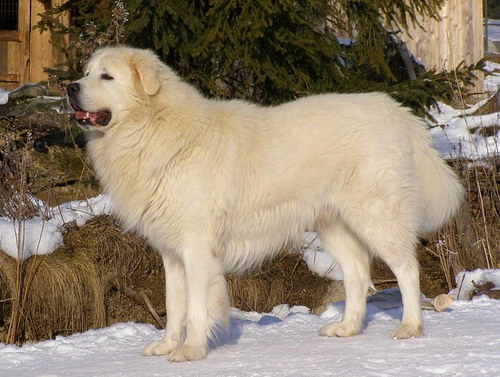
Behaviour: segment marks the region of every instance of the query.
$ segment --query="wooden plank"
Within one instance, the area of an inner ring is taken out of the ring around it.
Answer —
[[[19,83],[20,81],[21,75],[19,74],[0,74],[0,82],[10,82]]]
[[[0,74],[7,75],[15,75],[10,77],[16,77],[19,83],[32,82],[47,80],[47,76],[43,69],[46,67],[52,67],[64,60],[64,56],[55,48],[52,46],[49,32],[40,33],[38,30],[32,30],[32,27],[41,19],[38,15],[46,10],[43,4],[48,3],[36,0],[19,0],[19,20],[18,24],[19,30],[15,31],[0,31]],[[69,14],[65,14],[61,16],[62,22],[69,26]],[[57,6],[68,0],[52,0],[52,5]]]
[[[420,22],[424,27],[425,31],[417,27],[410,27],[408,31],[399,36],[405,40],[410,51],[423,62],[427,69],[435,68],[439,71],[455,69],[462,60],[468,65],[478,62],[484,55],[484,49],[483,22],[482,18],[483,4],[481,0],[446,0],[440,12],[441,21],[419,17]],[[478,73],[479,79],[474,86],[478,92],[483,90],[483,75]]]
[[[19,32],[21,33],[22,39],[18,46],[18,51],[17,58],[9,62],[10,65],[9,72],[20,72],[21,76],[21,82],[23,83],[29,81],[29,73],[30,59],[29,55],[30,25],[30,0],[19,0]],[[17,68],[15,65],[17,62]]]
[[[419,21],[423,26],[425,30],[417,27],[410,27],[408,31],[400,35],[407,43],[409,49],[429,68],[452,70],[463,60],[470,64],[478,61],[483,55],[482,2],[466,0],[447,0],[440,11],[441,21],[419,17]]]
[[[453,13],[454,9],[452,5],[449,0],[445,4],[443,8],[443,20],[440,26],[440,54],[439,59],[438,66],[440,70],[448,70],[448,66],[449,62],[448,58],[450,54],[450,48],[452,47],[451,40],[451,36],[449,32],[451,27],[450,25],[453,23]]]
[[[21,42],[22,40],[22,33],[17,30],[0,30],[0,41],[16,41]]]
[[[4,81],[0,85],[3,88],[12,88],[15,82],[17,87],[22,80],[21,72],[22,66],[20,62],[20,48],[21,42],[9,41],[7,42],[0,42],[0,51],[2,51],[3,58],[1,59],[0,68],[0,74],[4,78],[0,81]],[[11,83],[9,85],[5,85],[5,82]]]
[[[471,24],[475,26],[472,31],[472,37],[471,35],[472,45],[472,50],[473,52],[471,58],[472,62],[476,62],[484,57],[484,39],[483,16],[483,1],[472,1],[472,6],[471,13],[472,11]],[[475,86],[478,92],[484,92],[484,75],[481,71],[478,75],[478,79]]]
[[[44,71],[44,67],[50,67],[53,65],[52,50],[53,49],[50,42],[51,34],[49,31],[32,30],[30,36],[29,50],[30,60],[33,64],[30,64],[29,81],[36,82],[47,80],[48,76]],[[38,1],[31,1],[31,22],[30,27],[32,28],[40,19],[39,13],[46,11],[44,4]]]
[[[43,69],[49,67],[53,67],[57,64],[63,62],[65,57],[56,47],[52,45],[52,36],[49,31],[41,32],[38,30],[32,30],[30,38],[30,59],[32,63],[30,69],[30,81],[36,82],[40,81],[47,80],[49,75]],[[31,21],[31,27],[35,26],[40,19],[39,14],[45,11],[46,9],[43,3],[39,1],[31,1],[31,12],[32,16]],[[67,13],[60,15],[59,21],[66,25],[69,25],[69,13]],[[67,1],[68,0],[52,0],[52,6],[58,6]],[[65,38],[66,43],[69,38]]]
[[[8,46],[7,42],[4,42],[0,41],[0,74],[4,73],[8,73],[8,56],[7,51]]]
[[[472,45],[473,51],[473,56],[474,62],[484,57],[484,39],[483,16],[483,1],[472,1],[472,15],[471,22],[474,26],[472,39],[473,39]]]

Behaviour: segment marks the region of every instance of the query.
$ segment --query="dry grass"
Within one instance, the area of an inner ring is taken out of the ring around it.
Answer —
[[[439,258],[441,268],[449,289],[455,287],[454,277],[459,271],[480,268],[500,268],[500,176],[498,172],[500,165],[500,157],[490,158],[488,168],[467,167],[466,162],[462,161],[456,162],[454,166],[466,189],[466,198],[462,209],[455,219],[448,224],[441,230],[430,238],[426,250]]]
[[[261,312],[269,312],[274,306],[284,303],[291,305],[304,305],[314,310],[324,304],[326,297],[330,295],[330,286],[334,283],[329,279],[313,274],[308,268],[300,254],[283,252],[273,261],[268,263],[257,273],[241,277],[233,275],[227,276],[228,284],[232,305],[245,310]]]
[[[118,280],[128,286],[132,280],[132,275],[139,269],[146,274],[151,265],[160,265],[157,256],[138,236],[124,235],[119,227],[107,215],[93,220],[83,228],[66,233],[64,245],[52,254],[44,256],[33,256],[26,262],[20,262],[0,252],[0,311],[5,327],[9,328],[4,340],[10,343],[16,343],[51,338],[59,334],[65,335],[105,326],[110,323],[107,301]]]
[[[28,172],[32,164],[29,152],[33,147],[33,141],[28,133],[23,145],[17,145],[16,141],[10,140],[4,140],[0,145],[0,217],[7,217],[12,219],[21,220],[29,219],[39,214],[37,206],[31,199],[28,190]]]
[[[491,150],[491,155],[473,163],[465,158],[458,158],[452,162],[452,166],[461,180],[466,190],[465,202],[461,210],[454,219],[436,234],[430,237],[430,245],[425,247],[428,252],[439,258],[441,268],[449,289],[455,287],[454,276],[460,271],[481,268],[500,268],[500,150]],[[500,111],[500,90],[490,100],[477,111],[476,116]],[[480,136],[497,136],[500,125],[496,124],[485,128],[475,130],[471,129],[471,139],[475,137],[472,133],[476,132]],[[466,95],[457,91],[456,96],[458,102],[462,104],[462,108],[466,108]]]
[[[4,304],[4,315],[10,311],[11,319],[7,321],[10,326],[6,341],[10,343],[21,343],[28,340],[51,338],[57,335],[83,331],[89,328],[97,328],[105,325],[104,294],[99,274],[90,258],[83,255],[74,256],[60,253],[49,256],[37,256],[30,258],[27,262],[22,264],[23,278],[18,280],[18,262],[12,258],[0,253],[0,275],[2,283],[2,300],[9,300],[9,293],[20,292],[19,296],[14,295],[11,299],[11,310]],[[15,332],[12,324],[17,320]]]

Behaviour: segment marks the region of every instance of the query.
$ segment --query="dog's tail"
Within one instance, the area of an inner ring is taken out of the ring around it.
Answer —
[[[423,233],[429,233],[438,229],[452,217],[453,217],[461,205],[464,195],[464,191],[463,187],[452,170],[440,157],[437,152],[431,145],[431,136],[422,123],[416,127],[412,127],[416,132],[413,136],[412,141],[414,152],[417,178],[420,186],[424,217],[421,225]]]

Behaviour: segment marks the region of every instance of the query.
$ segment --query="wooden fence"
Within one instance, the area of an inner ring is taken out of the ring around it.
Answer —
[[[440,12],[440,21],[432,19],[419,19],[425,30],[416,27],[412,27],[400,37],[406,41],[409,50],[422,61],[427,68],[435,68],[439,70],[452,70],[462,61],[468,64],[477,63],[484,55],[483,16],[483,0],[447,0]]]
[[[33,26],[40,20],[38,14],[44,12],[49,3],[53,6],[59,5],[67,0],[53,0],[48,2],[37,0],[20,0],[12,1],[6,0],[1,4],[7,8],[0,9],[1,14],[0,31],[0,87],[10,89],[14,88],[23,83],[47,80],[47,75],[43,72],[44,67],[51,67],[63,61],[63,56],[50,43],[50,33],[46,32],[42,33],[38,30],[33,30]],[[68,22],[67,16],[63,22]]]

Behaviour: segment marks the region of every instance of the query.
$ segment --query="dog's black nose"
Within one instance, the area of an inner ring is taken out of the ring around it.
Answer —
[[[68,95],[76,95],[80,91],[80,87],[79,83],[74,82],[67,85],[67,91]]]

